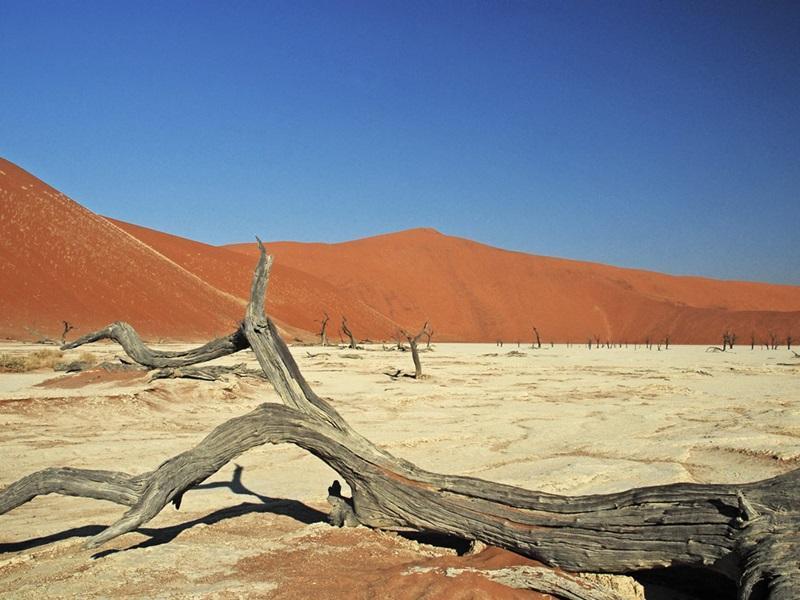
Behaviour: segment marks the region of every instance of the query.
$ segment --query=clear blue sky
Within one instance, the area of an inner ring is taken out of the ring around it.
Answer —
[[[96,212],[210,243],[248,241],[256,234],[271,240],[342,241],[421,225],[509,249],[677,273],[800,284],[800,2],[583,2],[460,1],[456,2],[161,2],[0,0],[0,155],[29,170]]]

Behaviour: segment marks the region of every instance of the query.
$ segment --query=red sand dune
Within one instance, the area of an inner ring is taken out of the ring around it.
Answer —
[[[400,326],[413,331],[430,319],[436,341],[531,341],[533,325],[537,326],[544,340],[583,342],[592,335],[615,342],[661,341],[668,334],[673,343],[717,343],[726,327],[737,333],[739,344],[748,343],[752,331],[761,343],[770,331],[800,340],[800,287],[682,277],[506,251],[422,228],[338,244],[271,242],[267,249],[276,256],[266,308],[289,338],[313,339],[323,312],[330,314],[329,337],[336,340],[342,314],[347,316],[354,333],[361,339],[392,340]],[[118,319],[129,321],[148,338],[202,339],[230,331],[241,317],[257,252],[255,243],[216,247],[95,215],[16,166],[0,158],[0,336],[25,339],[59,335],[63,318],[79,326],[70,338]]]
[[[99,216],[89,211],[12,163],[0,160],[0,336],[21,339],[38,339],[45,336],[56,337],[61,333],[63,319],[77,326],[70,334],[72,338],[117,320],[129,320],[145,337],[202,339],[232,331],[244,310],[243,301],[214,287]]]
[[[660,341],[668,334],[673,343],[709,343],[719,341],[726,327],[737,333],[739,344],[749,340],[752,331],[762,341],[770,330],[781,336],[800,337],[800,286],[720,281],[694,277],[679,277],[576,261],[529,255],[490,247],[468,240],[443,235],[432,229],[418,229],[337,244],[271,243],[269,247],[277,262],[307,272],[348,292],[408,329],[418,328],[429,318],[437,339],[469,341],[531,341],[533,325],[538,328],[544,340],[584,342],[592,335],[615,342]],[[254,256],[253,245],[237,244],[229,248]]]

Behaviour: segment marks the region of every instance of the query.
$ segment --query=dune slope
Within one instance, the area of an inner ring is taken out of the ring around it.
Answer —
[[[289,339],[315,340],[323,313],[329,314],[328,338],[337,342],[343,315],[358,339],[394,340],[400,329],[417,330],[429,319],[437,341],[480,341],[531,342],[535,325],[545,342],[585,342],[589,337],[617,343],[658,342],[669,336],[671,343],[718,343],[727,328],[737,333],[739,343],[764,342],[772,332],[780,339],[800,339],[800,287],[683,277],[507,251],[426,229],[417,229],[336,244],[269,242],[269,251],[276,255],[266,309]],[[70,338],[115,320],[127,320],[149,339],[205,339],[230,331],[241,318],[257,253],[255,243],[216,247],[94,214],[12,163],[0,158],[0,337],[31,339],[60,336],[62,319],[77,325]]]
[[[468,240],[443,235],[433,229],[418,229],[337,244],[317,244],[286,242],[270,243],[270,249],[279,263],[311,274],[355,296],[406,328],[415,328],[429,318],[439,339],[471,341],[531,341],[533,325],[537,327],[545,340],[584,342],[592,335],[615,342],[661,340],[668,335],[674,343],[710,343],[718,340],[726,327],[738,332],[740,342],[754,333],[760,341],[772,330],[781,337],[800,329],[800,287],[679,277],[577,261],[529,255],[490,247]],[[253,256],[254,248],[239,243],[228,248]]]
[[[201,339],[229,332],[243,313],[243,299],[221,291],[106,220],[88,210],[10,162],[0,159],[0,306],[0,336],[27,339],[60,336],[63,319],[76,325],[69,337],[80,335],[116,320],[127,320],[144,335],[153,338]]]

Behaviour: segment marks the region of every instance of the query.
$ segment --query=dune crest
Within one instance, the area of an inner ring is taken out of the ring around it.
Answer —
[[[669,336],[671,343],[717,343],[726,329],[736,332],[739,344],[749,344],[752,333],[760,345],[772,331],[779,339],[800,339],[800,287],[683,277],[502,250],[424,227],[337,244],[269,242],[269,250],[276,258],[267,309],[288,339],[315,340],[323,313],[329,313],[328,338],[338,342],[339,323],[344,315],[358,339],[392,340],[400,328],[416,328],[430,320],[437,341],[496,341],[531,343],[535,325],[547,345],[550,341],[584,343],[591,337],[616,343],[660,342]],[[0,337],[30,340],[60,336],[62,319],[77,325],[71,335],[79,335],[117,320],[126,320],[149,339],[198,340],[228,333],[236,324],[249,291],[249,281],[257,251],[254,243],[217,247],[96,215],[14,164],[0,158],[0,305]]]

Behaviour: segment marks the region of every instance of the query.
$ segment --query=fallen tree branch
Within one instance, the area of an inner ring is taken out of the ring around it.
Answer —
[[[251,377],[265,379],[262,370],[248,369],[245,363],[240,363],[232,366],[217,365],[200,367],[169,367],[153,370],[150,376],[150,380],[183,378],[210,381],[216,381],[227,375],[231,375],[241,377]]]
[[[438,532],[502,547],[565,570],[616,573],[679,565],[714,569],[738,582],[740,599],[796,600],[800,595],[800,506],[798,502],[800,470],[750,484],[674,484],[641,488],[606,495],[560,496],[467,477],[430,473],[381,449],[356,433],[334,408],[312,391],[270,319],[264,315],[264,301],[271,262],[260,243],[261,255],[255,272],[250,301],[241,331],[283,404],[262,404],[253,411],[219,425],[194,448],[169,459],[153,471],[134,476],[119,472],[53,468],[26,476],[0,492],[0,515],[41,494],[56,493],[109,500],[131,508],[116,522],[86,542],[91,548],[144,525],[171,502],[179,508],[182,495],[246,450],[267,443],[295,443],[321,459],[343,477],[353,491],[351,500],[340,496],[335,485],[328,489],[337,524],[360,524],[385,530]]]
[[[129,357],[138,363],[149,368],[180,367],[201,363],[232,354],[248,347],[247,338],[241,333],[241,328],[226,336],[213,340],[202,346],[184,351],[162,351],[153,349],[145,345],[133,327],[127,323],[121,321],[117,321],[101,329],[83,336],[72,342],[61,346],[62,351],[76,348],[86,344],[105,339],[111,339],[121,345]]]

